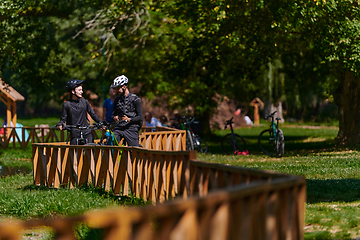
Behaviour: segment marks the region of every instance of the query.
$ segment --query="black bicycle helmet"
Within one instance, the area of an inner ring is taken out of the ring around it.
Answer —
[[[81,80],[74,79],[72,80],[68,82],[67,82],[66,86],[66,90],[70,92],[76,88],[77,87],[81,85],[81,84],[85,81]]]

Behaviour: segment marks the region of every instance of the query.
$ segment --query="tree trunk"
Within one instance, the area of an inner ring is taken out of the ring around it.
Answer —
[[[207,136],[211,134],[210,123],[210,114],[209,112],[205,112],[199,116],[199,121],[201,124],[201,136]]]
[[[342,144],[353,144],[357,143],[360,139],[360,76],[355,76],[350,72],[346,72],[344,75],[344,79],[340,88],[340,93],[338,101],[339,107],[339,130],[337,138]]]
[[[267,103],[264,110],[264,117],[269,115],[270,114],[275,111],[277,111],[277,113],[273,116],[276,118],[281,118],[280,123],[284,123],[285,121],[283,117],[283,115],[282,102],[280,101],[275,105],[272,103],[270,99],[267,102]]]

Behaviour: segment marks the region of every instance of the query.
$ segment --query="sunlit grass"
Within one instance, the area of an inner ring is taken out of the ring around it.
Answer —
[[[223,155],[220,148],[216,148],[217,143],[212,142],[215,138],[209,140],[212,147],[209,154],[199,154],[198,159],[209,162],[226,164],[243,167],[266,170],[296,175],[303,175],[307,180],[307,198],[305,218],[305,239],[354,239],[360,237],[360,153],[355,146],[350,149],[336,146],[335,138],[339,129],[335,126],[308,126],[286,125],[281,127],[283,130],[285,138],[285,156],[282,158],[275,158],[264,155],[259,150],[257,144],[257,135],[266,127],[237,129],[234,131],[244,137],[246,141],[251,154],[247,156],[229,156]],[[223,135],[223,131],[219,131],[219,134]],[[219,137],[217,141],[222,140]]]
[[[198,159],[204,161],[278,172],[304,176],[307,180],[307,198],[305,218],[305,239],[352,239],[360,237],[360,153],[356,147],[350,148],[337,147],[335,140],[338,130],[337,126],[320,126],[298,125],[293,124],[281,126],[285,136],[285,156],[281,158],[275,158],[267,156],[261,153],[257,145],[258,134],[268,126],[235,129],[235,132],[244,137],[251,154],[247,156],[224,155],[221,148],[221,138],[230,131],[216,130],[216,135],[205,137],[209,146],[209,154],[198,154]],[[101,190],[90,187],[79,188],[74,190],[64,189],[57,190],[32,186],[32,176],[29,174],[9,177],[5,179],[0,179],[0,217],[7,218],[13,217],[22,219],[73,215],[80,214],[88,210],[115,206],[120,207],[127,203],[139,205],[145,204],[133,198],[127,198],[121,201],[114,196]],[[0,150],[0,162],[11,164],[27,165],[31,167],[31,162],[25,159],[31,159],[31,146],[24,150],[16,149]],[[82,236],[89,234],[101,234],[85,227],[77,233]],[[46,199],[39,204],[36,199]]]

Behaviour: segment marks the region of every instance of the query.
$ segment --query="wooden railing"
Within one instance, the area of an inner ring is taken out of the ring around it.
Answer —
[[[56,128],[52,127],[4,127],[5,131],[5,134],[0,136],[0,144],[2,148],[8,148],[11,141],[14,149],[16,146],[16,142],[18,142],[21,148],[26,148],[29,143],[36,143],[59,142],[66,142],[66,131],[61,131]],[[16,131],[17,129],[21,131],[21,136],[18,135]]]
[[[275,179],[271,182],[259,181],[240,185],[222,190],[209,193],[206,198],[194,197],[183,201],[175,200],[157,206],[138,208],[102,210],[103,211],[89,212],[82,216],[43,220],[32,220],[21,222],[17,224],[11,223],[0,225],[0,239],[20,239],[21,233],[26,229],[47,226],[52,228],[57,239],[76,239],[73,231],[77,224],[84,223],[93,228],[104,229],[103,239],[185,239],[250,239],[254,240],[261,239],[303,239],[305,188],[304,183],[301,179],[290,177]]]
[[[175,130],[177,131],[172,130],[168,131],[167,129],[158,129],[158,131],[156,132],[144,132],[140,134],[139,139],[140,144],[146,149],[160,150],[171,151],[177,151],[186,150],[186,132],[183,130]]]
[[[138,197],[155,202],[162,202],[166,199],[173,198],[178,195],[188,196],[189,190],[189,177],[189,167],[190,151],[183,152],[167,151],[150,151],[142,148],[134,147],[125,147],[103,146],[98,145],[92,146],[61,145],[55,144],[33,144],[33,164],[34,184],[47,186],[56,188],[69,186],[70,188],[85,184],[91,184],[96,187],[104,187],[108,192],[110,189],[116,194],[127,195],[131,192]]]
[[[16,148],[16,141],[20,146],[22,148],[26,148],[29,143],[44,143],[65,142],[67,139],[67,131],[61,131],[54,127],[20,127],[16,128],[12,127],[4,127],[6,134],[0,136],[0,146],[7,149],[12,142],[13,148]],[[173,151],[186,150],[185,139],[186,141],[185,131],[166,127],[157,127],[155,132],[149,131],[155,128],[143,127],[140,132],[139,139],[141,145],[147,149],[151,149]],[[95,139],[100,139],[104,132],[100,130],[94,131],[93,129],[92,133]],[[20,130],[22,134],[21,135],[17,134],[16,129]]]
[[[162,132],[142,132],[139,140],[145,148],[102,146],[82,146],[66,145],[62,142],[56,143],[33,143],[33,172],[34,184],[58,188],[79,186],[88,183],[119,195],[133,195],[153,202],[154,206],[148,206],[143,208],[100,210],[75,217],[52,219],[23,221],[19,223],[0,223],[0,239],[20,239],[23,231],[29,228],[48,226],[52,228],[57,239],[76,239],[74,229],[77,224],[84,223],[93,228],[104,229],[104,239],[303,239],[303,234],[306,193],[306,180],[302,177],[198,161],[195,151],[177,151],[185,149],[185,131],[171,130]]]
[[[196,160],[196,152],[156,151],[139,148],[96,146],[92,149],[87,146],[67,146],[48,144],[33,144],[34,156],[34,183],[55,187],[80,185],[90,181],[96,186],[103,186],[106,190],[113,189],[115,194],[126,195],[131,192],[137,196],[160,204],[141,208],[101,210],[90,212],[80,216],[45,220],[33,220],[0,225],[0,239],[19,239],[24,229],[37,227],[48,226],[52,228],[57,239],[75,239],[74,228],[78,223],[84,223],[93,228],[104,229],[104,239],[303,239],[304,215],[304,207],[306,196],[306,183],[303,177],[203,162]]]

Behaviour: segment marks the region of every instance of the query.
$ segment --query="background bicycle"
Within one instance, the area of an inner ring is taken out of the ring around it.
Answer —
[[[284,155],[284,149],[285,145],[284,140],[284,136],[282,130],[278,128],[280,118],[276,118],[277,123],[275,123],[274,118],[274,116],[277,111],[275,111],[269,115],[264,118],[266,120],[271,119],[271,121],[270,128],[265,130],[261,132],[258,138],[258,144],[262,152],[270,156],[274,156],[281,157]]]
[[[232,118],[226,121],[224,129],[226,129],[229,124],[231,131],[231,133],[225,135],[222,140],[221,143],[223,151],[227,154],[231,154],[248,155],[249,153],[246,149],[246,143],[244,139],[239,135],[235,133],[234,133],[232,125],[233,123],[233,116]]]
[[[183,116],[182,123],[184,127],[184,130],[186,130],[186,149],[189,150],[196,150],[199,152],[203,153],[207,153],[208,149],[208,146],[205,140],[204,140],[198,135],[194,133],[192,126],[195,124],[199,124],[199,122],[196,122],[194,118],[192,117]]]

